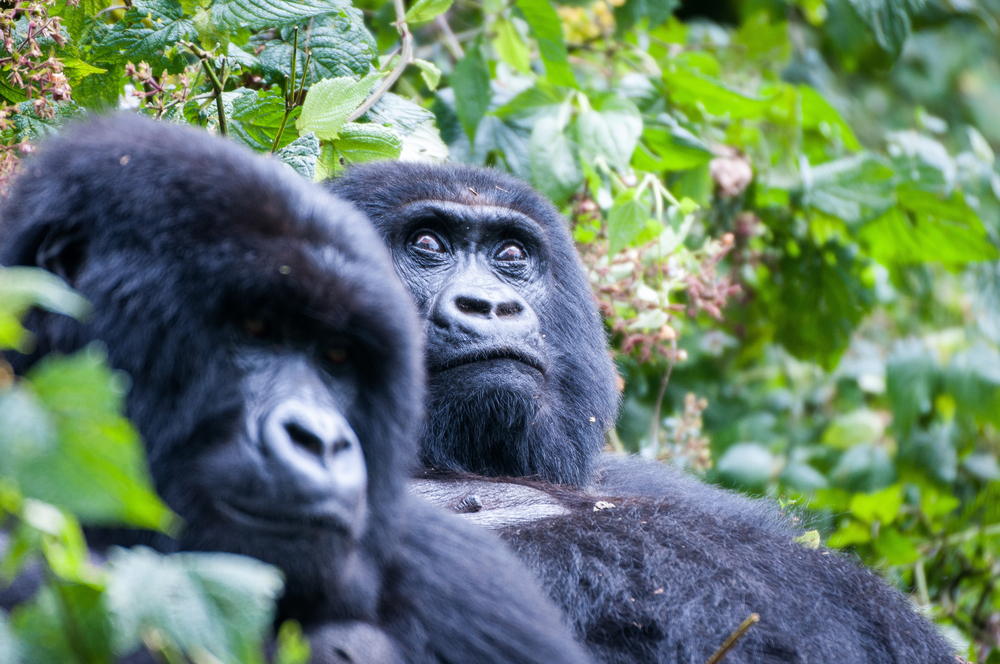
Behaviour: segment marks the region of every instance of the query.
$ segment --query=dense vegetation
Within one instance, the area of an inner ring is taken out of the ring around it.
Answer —
[[[199,125],[282,160],[305,177],[323,180],[351,163],[388,158],[465,161],[504,168],[531,182],[565,209],[611,329],[625,393],[623,415],[609,445],[684,466],[714,482],[777,497],[817,529],[803,544],[850,548],[908,592],[971,661],[1000,663],[1000,177],[993,150],[1000,145],[1000,2],[989,0],[623,0],[416,1],[278,0],[51,0],[0,3],[0,177],[5,183],[34,142],[88,110],[125,106],[165,120]],[[79,524],[125,523],[169,532],[180,526],[151,490],[136,435],[120,411],[128,378],[110,373],[93,347],[71,358],[50,358],[28,377],[16,379],[0,359],[0,505],[9,539],[0,572],[6,580],[44,559],[46,588],[28,605],[0,620],[0,661],[104,662],[143,643],[166,662],[256,661],[281,580],[272,569],[232,555],[163,557],[144,549],[116,552],[107,562],[89,559]],[[31,348],[17,321],[32,304],[82,317],[88,305],[45,274],[0,270],[0,348]],[[279,662],[302,661],[306,654],[294,624],[281,629]]]

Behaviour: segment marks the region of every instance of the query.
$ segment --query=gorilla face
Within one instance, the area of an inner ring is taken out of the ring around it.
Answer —
[[[331,184],[332,191],[358,205],[372,219],[390,250],[398,273],[408,287],[425,322],[425,365],[430,376],[428,417],[421,440],[421,459],[426,465],[490,475],[537,476],[566,484],[585,485],[617,411],[618,396],[604,328],[564,220],[549,203],[520,181],[498,172],[461,166],[436,167],[403,163],[384,163],[352,168],[342,179]]]
[[[325,607],[333,618],[345,603],[369,612],[377,600],[376,551],[391,550],[395,520],[422,395],[416,320],[377,236],[351,206],[326,195],[272,161],[254,158],[229,143],[196,132],[128,117],[96,121],[51,141],[26,168],[4,205],[0,231],[0,265],[36,265],[63,276],[93,304],[94,315],[84,323],[37,311],[25,321],[38,340],[35,355],[9,357],[16,371],[24,371],[44,352],[71,352],[96,339],[107,345],[110,364],[133,378],[126,410],[144,438],[157,492],[187,523],[179,543],[155,542],[157,547],[247,554],[280,567],[286,573],[285,607]]]

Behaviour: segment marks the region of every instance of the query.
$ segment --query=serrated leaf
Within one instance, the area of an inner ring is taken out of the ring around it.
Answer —
[[[493,28],[495,35],[492,40],[492,45],[499,58],[521,73],[531,74],[530,61],[530,51],[513,22],[500,16],[494,23]]]
[[[93,74],[101,74],[106,72],[107,70],[92,65],[78,58],[66,56],[59,58],[63,65],[63,71],[72,85],[76,85],[84,78]]]
[[[310,89],[299,117],[295,123],[300,135],[312,131],[319,139],[330,140],[337,139],[339,131],[347,121],[348,117],[364,102],[374,84],[383,74],[373,73],[358,81],[348,77],[323,80],[313,85]]]
[[[231,110],[227,110],[228,129],[230,138],[258,152],[269,152],[274,144],[285,113],[285,104],[283,98],[277,91],[271,90],[266,91],[241,88],[235,91],[238,95],[233,98]],[[297,133],[293,125],[294,117],[300,109],[294,109],[282,132],[281,138],[276,146],[280,149],[295,140]]]
[[[350,7],[349,0],[217,0],[212,6],[212,18],[216,25],[223,29],[230,30],[245,28],[254,31],[266,28],[281,27],[300,24],[314,17],[335,13]]]
[[[517,0],[517,6],[522,12],[536,38],[540,54],[546,69],[546,76],[552,84],[577,88],[577,83],[568,59],[568,54],[563,38],[562,23],[558,15],[548,0]]]
[[[112,26],[95,47],[91,60],[95,62],[112,61],[147,62],[157,75],[164,69],[174,72],[180,71],[186,63],[175,53],[167,55],[179,41],[193,38],[197,33],[193,20],[185,16],[180,3],[175,0],[136,0],[132,8],[128,10],[123,18]]]
[[[306,88],[323,79],[343,77],[357,78],[370,74],[377,51],[376,43],[364,25],[364,16],[357,8],[348,7],[325,16],[321,16],[300,27],[298,47],[296,54],[296,78],[300,80],[307,60],[307,51],[311,54],[306,81]],[[287,27],[281,30],[278,38],[265,41],[259,36],[251,39],[250,44],[256,48],[264,46],[258,57],[265,74],[273,82],[280,83],[290,74],[294,37],[293,28]]]
[[[313,133],[309,133],[296,139],[275,153],[276,157],[289,166],[300,175],[310,180],[315,178],[317,160],[320,153],[320,141]]]
[[[8,461],[13,464],[12,478],[25,496],[60,506],[92,524],[121,524],[166,531],[175,527],[175,518],[154,492],[138,435],[123,415],[123,378],[108,369],[101,354],[91,348],[68,357],[47,356],[26,376],[33,388],[31,407],[45,411],[55,432],[55,443],[38,444],[27,454],[22,448],[18,458]],[[8,453],[15,453],[7,437]]]
[[[844,221],[849,225],[857,225],[876,218],[894,205],[896,201],[895,188],[895,173],[879,158],[865,153],[810,167],[806,161],[802,165],[802,179],[803,183],[802,204]]]
[[[474,141],[477,129],[489,105],[491,98],[490,72],[479,48],[473,47],[467,51],[465,57],[456,63],[451,79],[452,87],[455,97],[455,109],[464,130],[470,141]]]
[[[402,137],[402,146],[399,158],[400,161],[411,161],[434,163],[443,163],[449,159],[449,147],[444,143],[436,126],[431,120],[418,125],[412,132]]]
[[[600,156],[611,166],[620,171],[627,171],[643,128],[642,117],[632,101],[614,95],[605,98],[595,105],[593,109],[581,112],[576,120],[577,136],[583,158],[590,162]]]
[[[539,119],[533,127],[529,149],[532,179],[533,185],[559,206],[583,184],[583,174],[578,165],[569,140],[563,132],[558,118],[550,116]]]
[[[391,126],[399,134],[404,137],[415,130],[422,124],[436,120],[434,114],[426,109],[400,96],[390,92],[383,95],[363,117],[373,124]]]
[[[188,656],[205,651],[223,663],[259,662],[262,639],[274,616],[276,599],[282,587],[281,573],[275,568],[250,558],[223,553],[162,555],[144,547],[129,549],[113,549],[108,562],[108,576],[105,604],[114,626],[114,650],[122,656],[140,648],[144,631],[153,629]]]
[[[636,196],[636,190],[632,189],[623,192],[617,196],[608,214],[609,256],[613,257],[622,249],[627,246],[636,239],[651,220],[648,203],[641,197]]]
[[[373,161],[398,158],[401,150],[401,140],[398,134],[391,128],[372,124],[348,123],[342,127],[338,138],[333,144],[338,153],[344,158],[347,164],[362,163]]]
[[[922,0],[847,0],[868,27],[879,46],[895,60],[899,55],[911,29],[911,15],[924,4]]]
[[[423,23],[431,20],[448,10],[454,0],[419,0],[406,12],[405,19],[407,22],[418,23]]]

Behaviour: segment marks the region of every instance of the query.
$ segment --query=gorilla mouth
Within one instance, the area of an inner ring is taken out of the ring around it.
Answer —
[[[500,348],[477,350],[452,357],[429,368],[432,372],[441,373],[457,367],[475,363],[497,360],[510,360],[518,362],[536,370],[544,375],[545,371],[544,364],[538,356],[520,349],[506,347]]]
[[[342,517],[330,510],[272,511],[248,505],[218,500],[213,503],[218,512],[231,521],[254,530],[286,534],[315,529],[349,532],[349,528]]]

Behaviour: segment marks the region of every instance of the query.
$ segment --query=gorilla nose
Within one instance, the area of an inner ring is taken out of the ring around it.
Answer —
[[[332,490],[343,497],[366,485],[366,476],[363,455],[359,442],[345,418],[337,410],[297,399],[291,399],[278,404],[265,418],[261,433],[263,452],[304,488],[311,488],[324,492]]]
[[[513,317],[522,313],[525,308],[523,304],[517,300],[501,301],[497,302],[493,301],[486,296],[465,296],[461,295],[454,298],[454,306],[461,314],[488,318],[492,316],[503,317]]]
[[[532,336],[538,329],[537,317],[523,298],[512,289],[500,283],[493,287],[471,287],[467,285],[441,293],[432,312],[432,320],[438,326],[452,331],[482,337],[492,337],[498,335],[520,338]]]

